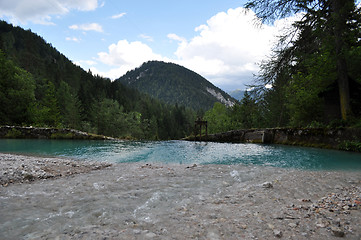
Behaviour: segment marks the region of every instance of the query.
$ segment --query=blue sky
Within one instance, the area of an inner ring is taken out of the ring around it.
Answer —
[[[31,30],[41,36],[71,60],[86,70],[90,69],[94,73],[113,79],[120,77],[128,71],[140,66],[143,62],[151,60],[160,60],[180,64],[200,74],[217,86],[227,91],[238,89],[246,89],[245,84],[250,84],[258,69],[258,63],[270,54],[270,50],[276,41],[276,37],[284,27],[289,25],[293,18],[276,21],[272,26],[266,25],[256,26],[254,13],[250,11],[246,13],[242,7],[246,0],[184,0],[180,1],[162,0],[134,0],[130,1],[110,0],[0,0],[0,18],[14,24]]]

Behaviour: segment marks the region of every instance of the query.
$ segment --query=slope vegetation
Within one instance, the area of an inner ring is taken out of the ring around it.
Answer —
[[[233,98],[198,74],[186,68],[172,63],[168,63],[157,61],[148,61],[138,68],[129,72],[117,80],[123,84],[132,88],[148,94],[153,97],[161,100],[169,104],[176,104],[189,107],[197,110],[201,109],[206,110],[212,108],[215,102],[220,102],[228,106],[234,105],[235,101]]]

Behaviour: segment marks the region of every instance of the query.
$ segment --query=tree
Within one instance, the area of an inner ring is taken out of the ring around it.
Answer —
[[[69,85],[63,81],[62,80],[56,94],[57,100],[59,104],[60,113],[62,117],[63,124],[68,127],[76,129],[80,127],[80,122],[81,118],[80,111],[81,105],[80,107],[80,102],[77,97],[76,94],[72,93],[71,89]]]
[[[347,56],[353,46],[358,45],[360,34],[360,14],[353,0],[278,0],[250,0],[245,7],[254,9],[258,17],[265,22],[271,22],[278,18],[285,17],[295,13],[304,12],[303,18],[294,24],[296,33],[294,34],[295,38],[275,51],[276,60],[270,60],[263,69],[263,77],[264,82],[273,84],[279,72],[287,72],[289,75],[289,81],[295,81],[294,74],[298,75],[302,73],[303,77],[307,77],[311,78],[311,73],[316,66],[305,65],[305,61],[322,57],[322,54],[328,53],[331,61],[330,63],[334,68],[339,93],[340,113],[343,120],[347,120],[351,113],[350,100],[349,75]],[[280,45],[290,38],[284,37],[280,41]]]
[[[59,125],[61,121],[61,117],[57,99],[56,96],[56,92],[54,84],[52,82],[48,81],[46,85],[45,95],[40,99],[36,99],[38,100],[35,105],[34,109],[35,109],[34,123],[37,125],[44,126],[51,126],[55,127],[59,126]]]
[[[215,133],[224,132],[228,131],[232,129],[228,110],[229,111],[225,105],[218,102],[214,103],[214,104],[213,108],[207,111],[204,116],[204,119],[208,121],[208,129],[209,133]]]
[[[0,119],[0,124],[20,124],[27,123],[31,122],[32,114],[32,107],[35,101],[34,88],[35,90],[35,82],[31,74],[22,69],[18,67],[11,61],[6,59],[4,54],[0,49]]]
[[[257,103],[256,102],[247,91],[246,91],[242,100],[241,99],[240,109],[239,111],[241,112],[239,121],[242,128],[247,128],[245,129],[253,128],[261,126],[262,122],[259,114],[258,107]]]
[[[102,134],[108,136],[116,137],[120,137],[127,133],[127,129],[126,116],[123,112],[123,107],[116,101],[109,99],[105,98],[100,102],[94,104],[93,106],[92,113],[93,117],[92,121],[95,125],[97,129],[97,134]]]

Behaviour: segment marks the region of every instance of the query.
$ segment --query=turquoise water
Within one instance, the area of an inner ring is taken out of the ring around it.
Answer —
[[[13,153],[67,157],[82,160],[89,160],[104,161],[114,163],[129,162],[197,164],[248,164],[265,165],[286,168],[292,168],[316,170],[344,169],[347,170],[361,170],[361,154],[340,151],[277,145],[243,144],[219,143],[207,143],[180,141],[144,142],[114,141],[93,141],[71,140],[31,140],[9,139],[0,139],[0,152],[7,153]]]

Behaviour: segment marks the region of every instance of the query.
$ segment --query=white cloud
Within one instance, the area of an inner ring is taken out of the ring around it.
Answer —
[[[152,60],[160,60],[167,61],[167,59],[162,57],[161,55],[155,54],[151,48],[147,45],[139,41],[129,42],[126,40],[121,40],[116,44],[111,44],[108,48],[108,52],[102,52],[98,53],[99,61],[109,66],[115,67],[107,72],[101,72],[95,68],[91,68],[92,72],[100,75],[108,77],[112,79],[118,78],[123,75],[128,71],[135,68],[140,66],[144,62]]]
[[[101,25],[97,23],[89,23],[91,24],[72,25],[68,27],[73,30],[77,30],[90,31],[103,32],[103,29]]]
[[[25,23],[29,21],[39,24],[50,25],[55,25],[51,20],[51,16],[55,15],[55,16],[67,14],[69,12],[73,9],[81,11],[88,11],[95,10],[98,5],[98,0],[79,0],[75,1],[71,0],[37,0],[33,1],[25,0],[20,0],[10,1],[4,0],[0,2],[0,17],[5,16],[9,17],[13,23],[19,23],[17,22]]]
[[[154,41],[153,37],[149,36],[145,34],[140,34],[139,36],[144,39],[150,42],[153,42]]]
[[[246,11],[242,8],[230,9],[226,12],[220,12],[208,20],[206,24],[201,25],[195,28],[196,36],[189,41],[175,34],[168,34],[168,38],[173,40],[180,41],[175,54],[178,58],[176,62],[199,73],[216,85],[226,89],[232,85],[240,87],[244,84],[249,84],[253,78],[253,74],[257,73],[259,68],[258,63],[268,55],[277,40],[276,36],[280,35],[280,29],[290,25],[290,20],[286,19],[275,22],[274,26],[256,24],[256,17],[253,11]]]
[[[70,41],[79,42],[81,41],[81,39],[74,37],[66,37],[66,41]]]
[[[187,40],[185,38],[181,37],[176,34],[172,33],[168,34],[167,36],[170,40],[174,40],[180,42],[186,42]]]
[[[64,6],[68,8],[72,8],[77,9],[81,11],[90,11],[95,10],[98,6],[98,0],[75,0],[77,1],[71,0],[55,0],[53,1],[57,1],[64,5]]]
[[[121,14],[114,15],[110,18],[114,19],[118,19],[126,15],[126,13],[119,13]]]

